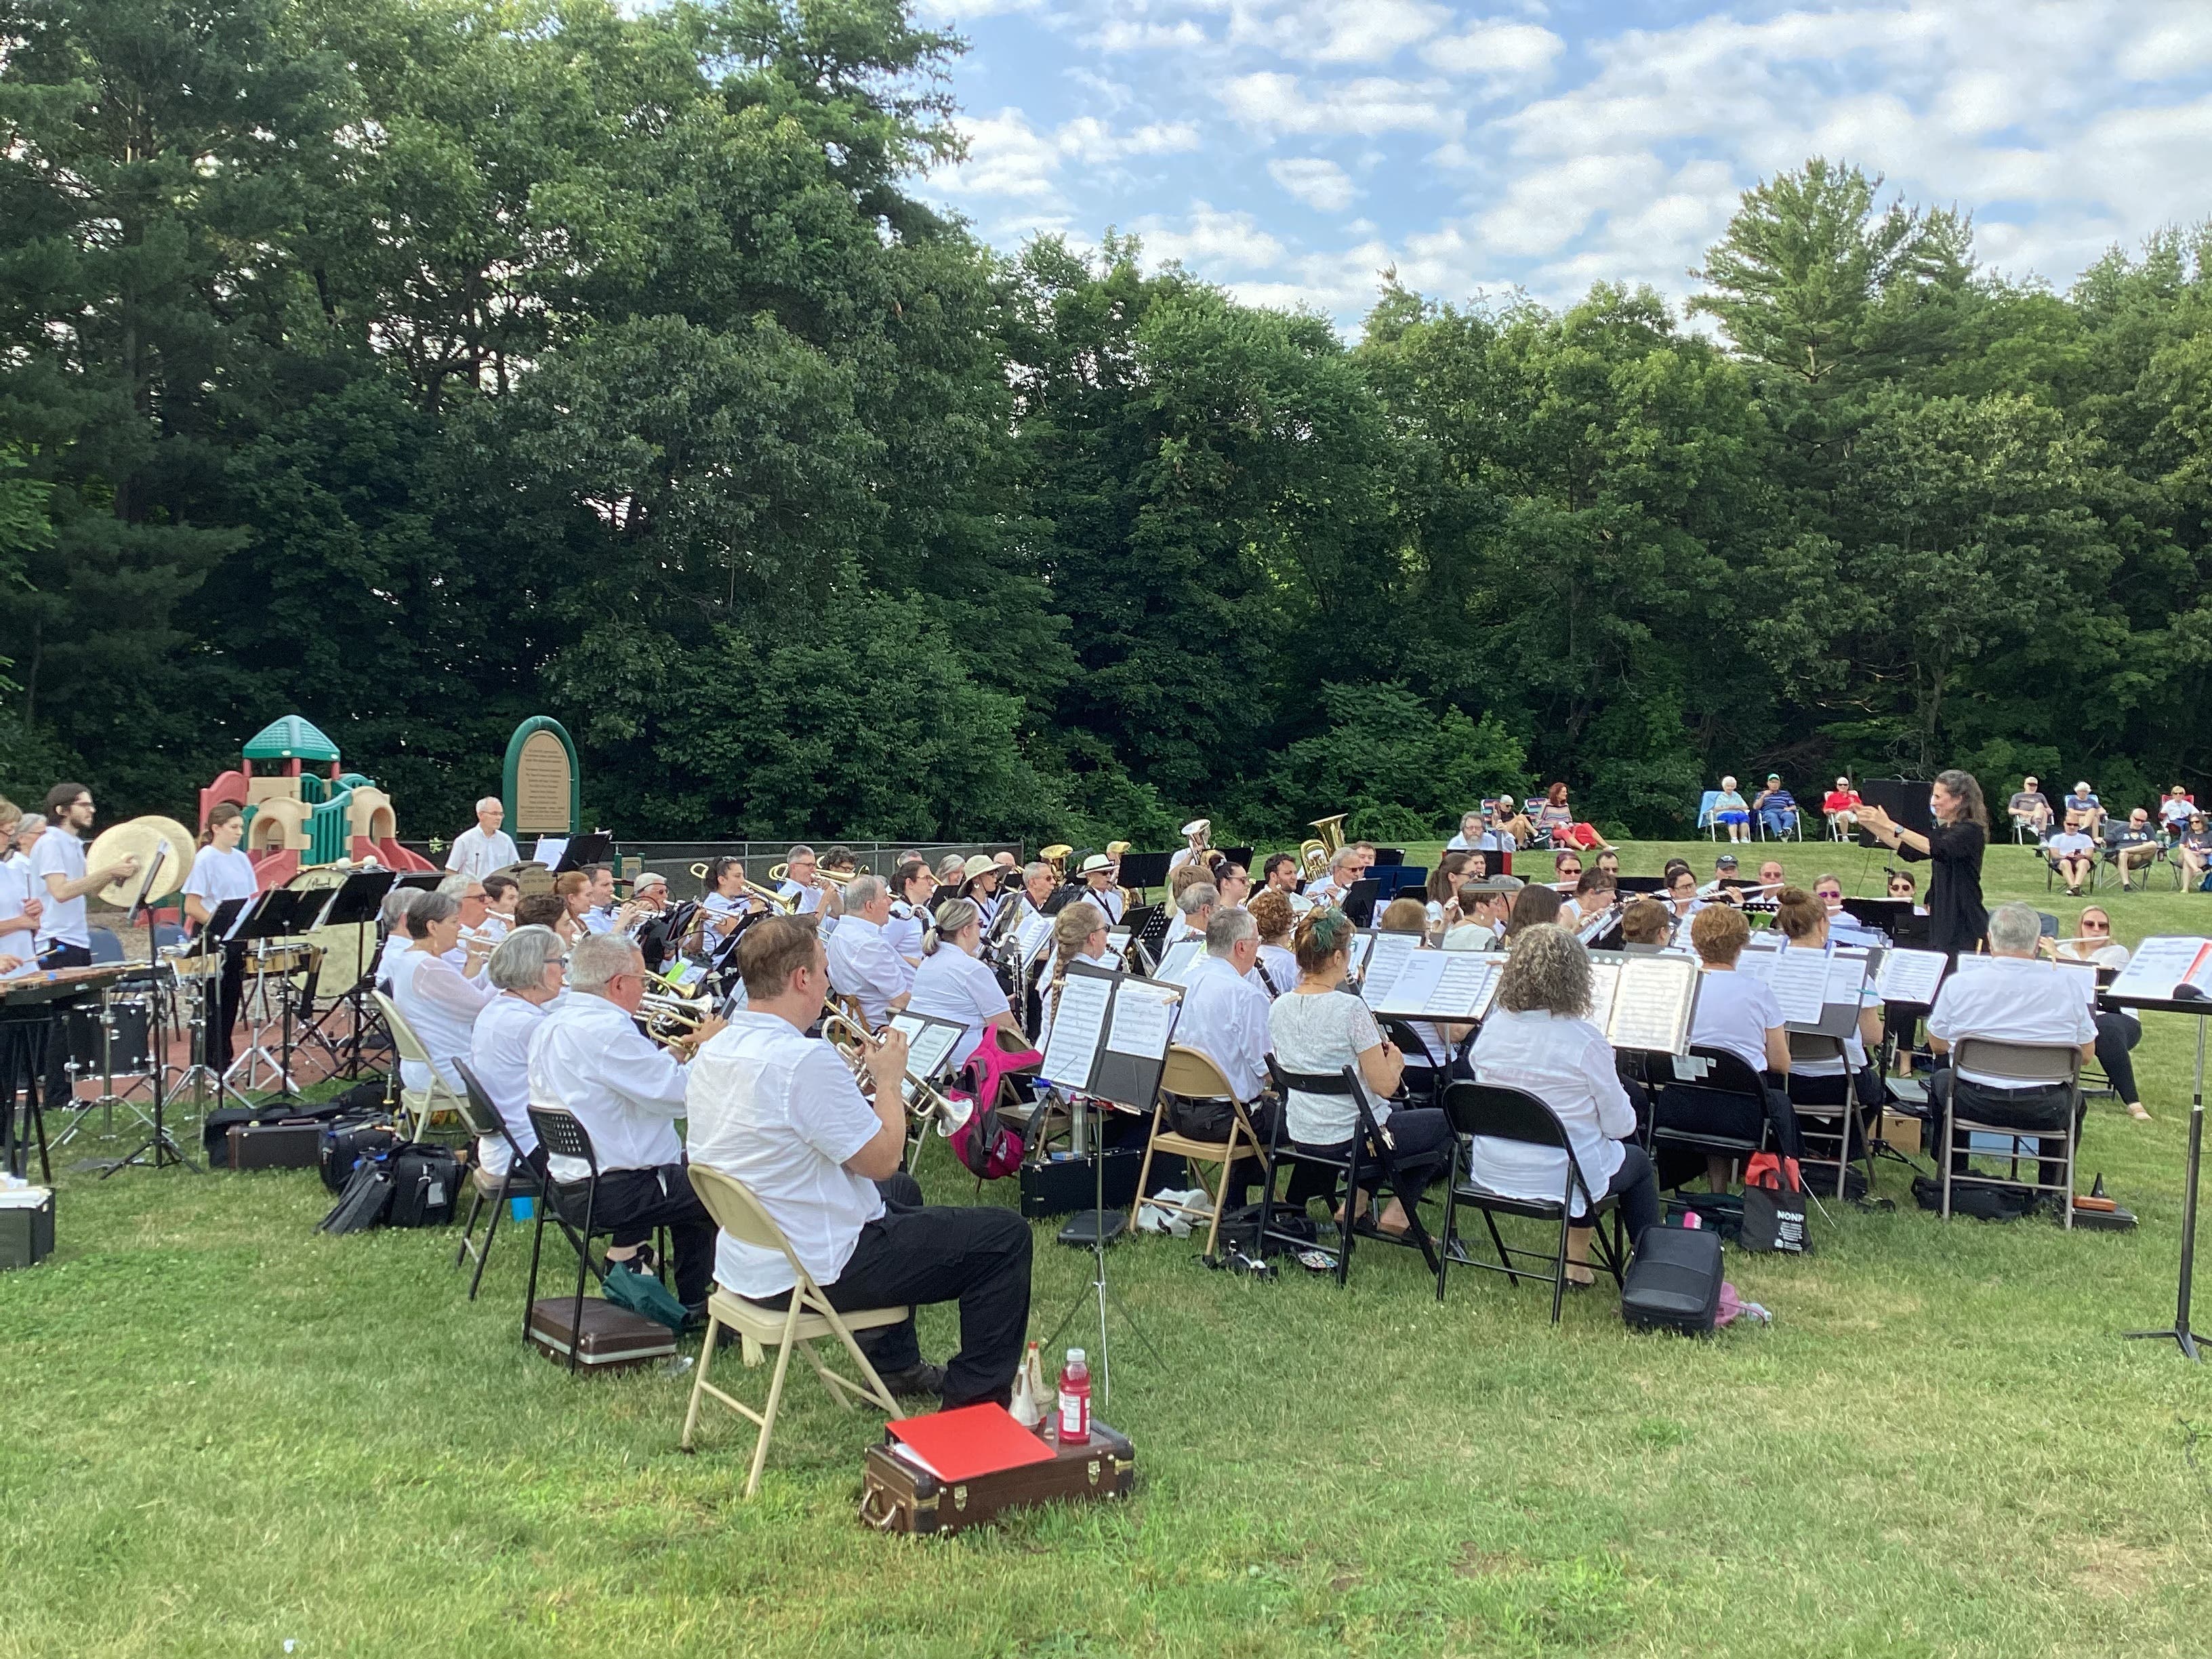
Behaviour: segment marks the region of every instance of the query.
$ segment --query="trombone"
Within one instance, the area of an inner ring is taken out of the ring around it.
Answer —
[[[741,878],[742,890],[746,895],[759,900],[781,914],[790,915],[795,911],[797,900],[786,898],[774,890],[754,883],[748,878]],[[703,884],[707,882],[712,866],[707,862],[698,862],[690,866],[690,873]],[[779,866],[770,871],[772,879],[783,866]]]
[[[902,1095],[909,1121],[908,1148],[904,1167],[910,1174],[916,1166],[933,1121],[940,1137],[948,1137],[969,1115],[939,1091],[908,1071],[906,1074]],[[845,1062],[862,1095],[873,1100],[874,1083],[867,1065],[868,1055],[882,1045],[882,1040],[841,1010],[826,1008],[822,1024],[823,1034]]]

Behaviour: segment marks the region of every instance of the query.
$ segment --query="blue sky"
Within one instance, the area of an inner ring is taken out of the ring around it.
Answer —
[[[924,20],[949,24],[972,43],[954,75],[971,158],[924,185],[1001,248],[1044,229],[1089,245],[1109,225],[1142,234],[1150,258],[1173,258],[1254,303],[1310,305],[1354,327],[1388,266],[1424,294],[1459,301],[1521,289],[1550,304],[1572,301],[1599,279],[1648,283],[1678,299],[1747,185],[1815,153],[1857,162],[1911,200],[1971,210],[1984,264],[2063,287],[2108,247],[2212,215],[2212,0],[1870,0],[1826,6],[1559,0],[916,0]]]

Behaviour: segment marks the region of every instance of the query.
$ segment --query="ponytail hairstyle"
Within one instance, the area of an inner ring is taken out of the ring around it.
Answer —
[[[211,845],[215,830],[222,825],[243,816],[242,809],[234,802],[222,801],[210,811],[206,824],[200,836],[198,844],[203,848]]]
[[[981,909],[971,899],[954,898],[946,901],[937,908],[933,926],[927,931],[923,944],[924,957],[935,954],[939,945],[955,938],[968,927],[981,921]]]
[[[1073,901],[1064,907],[1054,919],[1054,973],[1045,1000],[1050,1016],[1056,1018],[1060,999],[1070,964],[1092,933],[1108,927],[1108,920],[1103,908],[1088,901]]]

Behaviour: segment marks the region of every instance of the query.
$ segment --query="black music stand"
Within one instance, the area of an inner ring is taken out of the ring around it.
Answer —
[[[1237,865],[1250,873],[1255,849],[1249,846],[1215,849],[1220,855],[1222,861]]]
[[[1888,936],[1893,945],[1903,948],[1928,948],[1930,933],[1930,917],[1918,913],[1912,900],[1885,898],[1845,897],[1842,908],[1863,926]]]
[[[166,1024],[160,1017],[158,975],[154,978],[155,1001],[148,1024],[152,1091],[152,1115],[146,1139],[123,1158],[108,1162],[99,1177],[103,1181],[122,1169],[143,1163],[156,1170],[177,1164],[203,1173],[166,1127],[165,1117],[167,1095],[162,1080],[167,1061],[161,1051],[166,1045]],[[149,890],[155,869],[149,867],[145,882],[126,911],[126,921],[149,908]],[[149,970],[159,964],[159,950],[151,916],[146,915]],[[218,981],[215,1000],[220,1004],[220,985]]]
[[[2212,1340],[2192,1331],[2192,1285],[2203,1125],[2207,1018],[2212,1018],[2212,1001],[2200,997],[2156,999],[2124,995],[2106,998],[2108,1006],[2191,1016],[2197,1020],[2196,1057],[2186,1159],[2182,1239],[2180,1249],[2175,1316],[2171,1327],[2124,1333],[2124,1340],[2172,1340],[2192,1363],[2203,1361],[2198,1346]]]
[[[1170,861],[1175,854],[1169,853],[1146,853],[1125,852],[1121,856],[1116,880],[1119,886],[1140,892],[1165,884],[1168,879]]]
[[[1880,807],[1903,830],[1925,834],[1934,824],[1930,799],[1930,786],[1928,782],[1903,780],[1862,780],[1856,787],[1863,804]],[[1854,827],[1854,837],[1863,848],[1887,846],[1864,828]]]
[[[1370,874],[1354,882],[1346,890],[1340,907],[1358,927],[1364,929],[1372,926],[1372,920],[1380,893],[1380,879]]]
[[[611,832],[596,831],[568,836],[562,854],[553,872],[555,875],[604,863],[613,843]]]
[[[319,890],[272,888],[259,892],[225,938],[225,944],[255,943],[294,936],[299,930],[299,914],[304,909],[310,919],[322,911],[327,901]],[[288,1097],[295,1093],[289,1072],[289,1054],[272,1054],[258,1041],[261,1027],[244,1054],[233,1057],[234,1067],[240,1059],[249,1062],[248,1077],[252,1076],[252,1061],[257,1054],[271,1063],[281,1087],[275,1092]],[[289,1050],[292,1012],[288,995],[282,998],[280,1049]],[[269,972],[264,961],[257,957],[253,964],[256,985],[265,985]]]
[[[330,892],[322,912],[305,931],[349,926],[356,927],[362,968],[354,984],[334,998],[329,1009],[311,1022],[307,1035],[320,1043],[344,1076],[358,1080],[362,1074],[364,1036],[377,1018],[368,999],[382,942],[374,933],[383,900],[400,879],[396,872],[380,870],[353,872]],[[342,1006],[352,1010],[351,1029],[343,1044],[343,1060],[340,1060],[341,1047],[323,1028]]]

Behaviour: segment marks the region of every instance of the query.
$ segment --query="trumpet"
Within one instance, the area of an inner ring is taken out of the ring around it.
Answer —
[[[705,995],[690,996],[659,976],[651,976],[649,982],[659,988],[647,989],[641,999],[637,1014],[648,1036],[663,1047],[689,1054],[697,1042],[699,1028],[715,1016],[712,999]]]
[[[927,1131],[933,1121],[939,1136],[948,1137],[969,1115],[932,1085],[908,1072],[904,1081],[903,1100],[908,1114],[912,1142],[906,1165],[910,1171],[926,1142]],[[860,1092],[872,1101],[874,1085],[867,1063],[869,1055],[882,1046],[882,1039],[835,1006],[826,1009],[822,1024],[823,1034],[848,1067]]]
[[[797,900],[786,898],[772,890],[751,882],[749,878],[742,878],[742,890],[748,896],[759,900],[780,914],[791,915],[796,910]],[[703,884],[708,880],[711,866],[708,862],[697,862],[690,866],[690,873]],[[772,878],[785,866],[778,866],[769,872]]]

